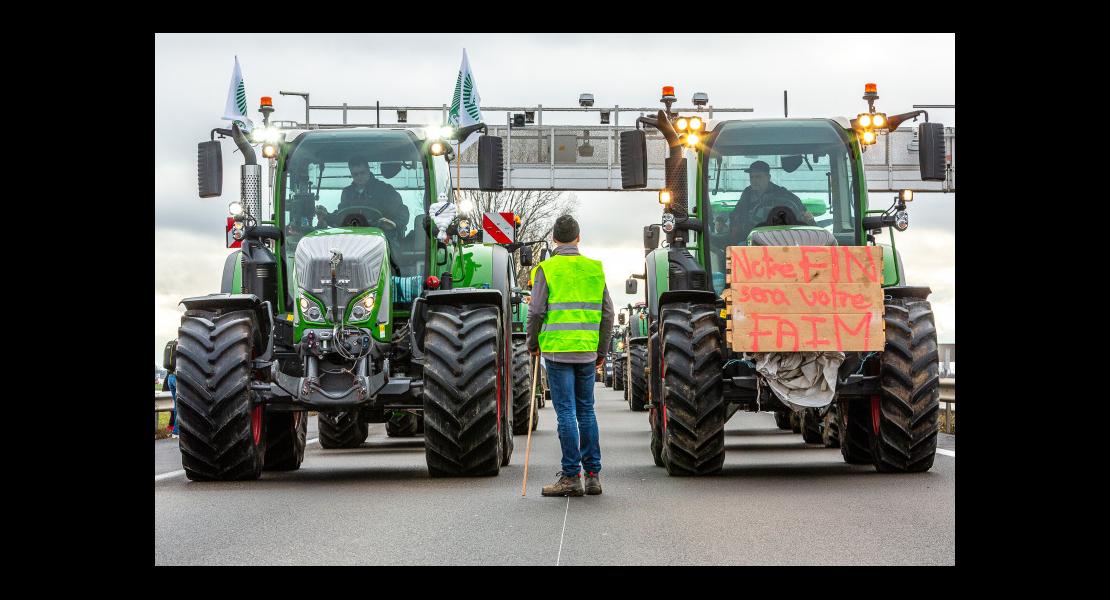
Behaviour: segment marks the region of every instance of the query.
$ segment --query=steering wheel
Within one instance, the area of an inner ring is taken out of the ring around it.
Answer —
[[[761,223],[755,225],[755,227],[784,225],[804,225],[805,223],[799,219],[792,209],[784,205],[779,205],[774,207],[768,212],[765,220]]]
[[[342,227],[367,227],[376,226],[379,220],[383,218],[383,213],[377,208],[366,206],[356,206],[347,208],[337,212],[328,220],[331,222],[336,222]]]

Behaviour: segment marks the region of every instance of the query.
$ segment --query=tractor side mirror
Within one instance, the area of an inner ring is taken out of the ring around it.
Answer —
[[[529,246],[522,246],[519,250],[519,258],[521,266],[530,266],[534,265],[532,248]]]
[[[637,294],[637,282],[634,278],[630,278],[626,280],[626,294]],[[620,322],[623,323],[623,321]]]
[[[647,254],[658,247],[659,245],[661,230],[658,224],[644,226],[643,235],[645,254]]]
[[[172,373],[175,369],[176,347],[179,340],[175,339],[170,341],[165,345],[163,359],[163,368]]]
[[[918,131],[919,147],[919,160],[920,176],[923,181],[945,181],[945,151],[944,128],[943,123],[920,123]]]
[[[222,194],[222,183],[223,179],[222,168],[222,152],[220,142],[215,140],[198,143],[198,178],[199,196],[203,198],[218,197]]]
[[[622,189],[634,189],[645,188],[647,183],[646,133],[642,130],[631,130],[620,133],[620,153],[622,184]]]
[[[483,191],[501,192],[504,188],[504,168],[503,139],[496,136],[484,135],[479,138],[478,161],[479,188]]]
[[[781,158],[781,163],[783,170],[787,173],[792,173],[797,170],[803,161],[802,155],[793,155],[789,156],[785,156]]]
[[[626,317],[624,313],[623,312],[618,315],[618,323],[623,326],[626,322]]]

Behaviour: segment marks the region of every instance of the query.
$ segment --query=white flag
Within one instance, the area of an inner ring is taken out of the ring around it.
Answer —
[[[469,63],[465,48],[464,48],[462,61],[457,79],[448,120],[449,124],[456,129],[477,123],[482,122],[480,99]],[[465,140],[461,140],[460,151],[464,151],[480,137],[477,133],[473,133]]]
[[[248,134],[253,128],[253,124],[247,115],[247,102],[244,81],[241,74],[239,62],[236,56],[226,104],[223,119],[238,123],[241,130]]]

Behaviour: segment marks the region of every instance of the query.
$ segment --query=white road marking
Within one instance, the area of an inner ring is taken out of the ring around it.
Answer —
[[[183,475],[185,473],[184,469],[162,474],[156,476],[154,480],[156,482],[172,478],[179,475]],[[318,438],[314,438],[310,440],[306,440],[306,446],[313,443],[318,441]]]
[[[182,475],[186,472],[183,470],[178,470],[173,472],[165,473],[160,475],[156,475],[155,482],[161,481],[167,479],[180,475]]]
[[[955,458],[955,452],[953,451],[938,448],[936,451],[938,453]]]
[[[568,495],[567,499],[567,503],[563,526],[560,538],[560,543],[557,558],[556,566],[559,566],[565,533],[566,523],[569,512],[570,497]]]

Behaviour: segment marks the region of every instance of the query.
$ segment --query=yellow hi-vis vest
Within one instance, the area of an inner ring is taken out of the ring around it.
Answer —
[[[580,256],[555,255],[539,264],[543,269],[548,290],[547,309],[539,338],[540,351],[546,353],[573,352],[597,352],[600,339],[599,331],[604,299],[605,280],[601,262]]]

